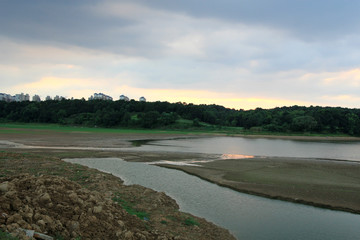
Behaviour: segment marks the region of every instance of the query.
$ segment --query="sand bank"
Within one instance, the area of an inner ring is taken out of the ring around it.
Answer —
[[[326,159],[276,158],[273,157],[269,158],[261,158],[226,160],[198,163],[202,167],[190,166],[184,166],[163,164],[160,166],[181,170],[211,182],[242,192],[260,196],[305,204],[325,208],[356,213],[360,214],[360,164],[356,162],[324,160]]]

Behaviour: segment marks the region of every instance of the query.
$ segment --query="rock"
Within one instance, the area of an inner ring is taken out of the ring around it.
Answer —
[[[91,216],[87,219],[91,222],[94,223],[98,221],[99,220],[95,217],[97,216]]]
[[[6,223],[8,224],[17,223],[22,220],[23,220],[20,214],[17,213],[8,217]]]
[[[144,235],[140,233],[136,233],[136,235],[135,233],[136,239],[142,240],[146,240],[146,236],[144,236]]]
[[[123,232],[118,230],[118,231],[115,232],[115,236],[118,238],[122,238],[121,237],[123,233]]]
[[[134,234],[132,232],[128,231],[124,234],[124,239],[132,239]]]
[[[74,232],[70,232],[72,233],[70,234],[72,238],[76,238],[80,235],[75,231],[72,231]]]
[[[9,202],[0,202],[0,208],[4,210],[10,210],[11,208],[11,206]]]
[[[5,230],[8,229],[12,231],[20,227],[53,236],[58,236],[58,239],[75,239],[79,237],[82,239],[159,239],[173,239],[174,234],[169,232],[174,230],[178,234],[184,232],[184,236],[180,239],[187,240],[188,234],[184,231],[193,231],[192,228],[182,229],[171,226],[170,230],[163,230],[157,229],[155,224],[160,224],[158,220],[146,223],[137,217],[129,214],[120,206],[111,200],[110,196],[112,192],[106,190],[100,193],[95,191],[81,188],[81,186],[64,178],[55,176],[33,176],[32,175],[5,178],[9,183],[4,184],[0,196],[0,207],[1,211],[6,212],[7,216],[0,219],[0,228]],[[160,193],[140,187],[126,187],[116,185],[120,191],[131,188],[129,192],[120,192],[125,195],[128,195],[135,200],[131,200],[135,207],[151,213],[148,209],[155,203],[160,211],[165,211],[161,214],[169,215],[168,210],[172,205],[176,206],[176,202],[164,194]],[[108,184],[103,187],[112,186],[113,193],[117,192],[113,185]],[[230,239],[228,238],[216,238],[206,237],[205,239]],[[190,239],[201,239],[195,236]],[[165,224],[160,227],[165,228]],[[173,215],[173,208],[171,212]]]
[[[6,192],[4,196],[9,199],[14,199],[15,198],[17,194],[16,191],[10,191],[10,190]]]
[[[36,221],[42,218],[41,214],[37,213],[35,213],[33,217],[35,221]]]
[[[29,222],[31,222],[33,217],[33,213],[29,212],[24,214],[23,215],[24,219]]]
[[[95,206],[93,209],[93,213],[100,213],[102,210],[102,206]]]
[[[123,221],[119,220],[117,222],[120,228],[123,229],[125,228],[125,225]]]
[[[74,192],[73,192],[69,195],[69,199],[70,199],[72,203],[77,203],[79,199],[77,194]]]
[[[40,219],[42,220],[38,220],[36,224],[42,229],[44,228],[46,224],[44,220]]]
[[[16,211],[18,211],[20,208],[22,204],[21,200],[19,198],[15,198],[11,203],[11,208]]]
[[[30,229],[31,227],[31,225],[26,222],[27,221],[22,220],[17,222],[20,226],[21,228],[26,229]]]
[[[75,221],[70,221],[68,225],[67,225],[69,229],[70,233],[71,232],[78,230],[80,226],[79,222]]]
[[[42,232],[41,231],[40,225],[39,227],[37,224],[31,224],[32,229],[38,232]]]
[[[25,197],[25,202],[27,203],[31,203],[31,198],[28,196]]]
[[[9,189],[9,182],[6,181],[6,182],[1,183],[0,186],[0,192],[2,193],[6,193]]]
[[[42,218],[42,219],[45,223],[49,225],[53,224],[53,222],[54,222],[52,218],[46,215],[45,214]]]
[[[7,230],[10,232],[14,232],[20,227],[19,224],[15,223],[11,223],[13,224],[7,225]]]
[[[43,204],[49,203],[51,202],[51,198],[49,194],[47,192],[43,194],[39,197],[40,204],[41,203],[45,203]]]
[[[160,236],[156,239],[161,240],[167,240],[169,239],[165,236]]]

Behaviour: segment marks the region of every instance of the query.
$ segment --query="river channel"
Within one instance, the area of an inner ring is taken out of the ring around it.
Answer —
[[[176,200],[180,206],[181,210],[204,218],[218,225],[228,229],[239,239],[257,240],[274,239],[284,240],[291,239],[328,240],[345,239],[359,239],[360,233],[360,215],[324,209],[276,200],[268,199],[241,193],[210,183],[180,171],[159,167],[144,163],[127,162],[117,158],[95,159],[67,159],[67,161],[77,163],[111,173],[123,179],[126,184],[139,184],[155,190],[164,192]],[[216,138],[181,139],[150,142],[138,148],[141,151],[167,151],[227,154],[241,154],[263,156],[283,156],[325,158],[360,161],[360,142],[310,142],[283,140],[216,137]]]
[[[333,159],[342,160],[360,161],[360,141],[308,141],[290,140],[278,139],[256,138],[228,137],[207,137],[205,138],[188,138],[169,140],[165,140],[149,141],[136,149],[140,151],[160,151],[183,152],[205,153],[214,154],[236,154],[262,156],[275,157],[289,157]]]

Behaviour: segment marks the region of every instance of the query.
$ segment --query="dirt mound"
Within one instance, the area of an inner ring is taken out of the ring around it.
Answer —
[[[58,158],[49,156],[49,151],[42,154],[19,153],[0,151],[0,230],[12,232],[19,228],[29,229],[52,236],[57,240],[74,239],[138,239],[209,240],[235,240],[229,231],[201,218],[179,211],[179,207],[175,200],[163,193],[137,185],[124,185],[122,180],[116,176],[83,166],[65,162]]]
[[[1,180],[4,181],[0,185],[0,228],[14,233],[20,228],[29,229],[52,236],[59,239],[163,239],[172,239],[164,233],[154,230],[147,230],[145,221],[129,214],[116,203],[98,192],[85,189],[79,185],[62,177],[52,176],[41,176],[37,177],[25,174]]]

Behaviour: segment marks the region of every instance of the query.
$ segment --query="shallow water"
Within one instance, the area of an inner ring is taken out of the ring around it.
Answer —
[[[123,179],[126,184],[139,184],[155,190],[164,192],[176,200],[180,206],[181,210],[204,218],[218,225],[228,229],[239,239],[257,240],[274,239],[280,240],[284,239],[333,240],[337,239],[348,240],[359,239],[360,233],[360,215],[337,211],[323,209],[244,194],[210,183],[180,171],[164,168],[143,163],[126,162],[116,158],[106,159],[68,159],[69,162],[77,163],[111,173]]]
[[[289,157],[316,158],[323,158],[345,160],[360,161],[360,142],[348,142],[312,141],[302,141],[278,139],[254,138],[228,137],[211,137],[207,138],[193,138],[185,139],[165,140],[151,141],[135,149],[142,151],[162,151],[185,152],[207,153],[214,154],[229,154],[252,155],[258,156]]]

